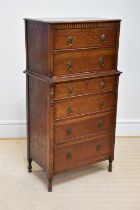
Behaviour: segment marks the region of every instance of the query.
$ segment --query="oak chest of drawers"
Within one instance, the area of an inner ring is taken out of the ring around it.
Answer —
[[[108,171],[112,171],[112,162],[114,158],[115,133],[117,104],[118,86],[119,77],[120,73],[117,69],[118,51],[119,42],[120,20],[114,20],[94,19],[89,20],[85,19],[67,19],[40,19],[36,20],[32,19],[25,19],[26,51],[26,67],[27,111],[28,163],[28,171],[31,172],[32,168],[31,164],[32,160],[39,164],[47,172],[48,182],[48,191],[52,191],[52,178],[59,173],[78,167],[84,166],[105,160],[109,160],[109,164]]]

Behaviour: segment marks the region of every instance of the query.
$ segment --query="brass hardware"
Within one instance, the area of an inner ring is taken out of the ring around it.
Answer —
[[[105,85],[103,81],[101,81],[100,84],[100,88],[103,89]]]
[[[67,89],[68,94],[72,94],[73,90],[73,87],[69,86]]]
[[[72,61],[68,61],[66,64],[66,66],[69,73],[72,69]]]
[[[105,58],[101,57],[99,59],[99,65],[102,66],[104,65],[104,59]]]
[[[68,106],[67,111],[68,113],[72,113],[73,112],[72,107],[73,106]]]
[[[100,108],[100,109],[104,108],[104,100],[102,100],[99,102]]]
[[[72,154],[73,153],[69,152],[66,154],[66,158],[69,160],[72,159]]]
[[[103,122],[100,120],[98,123],[98,127],[101,128],[103,127]]]
[[[106,35],[104,34],[102,34],[100,38],[101,38],[102,41],[106,41]]]
[[[68,45],[71,46],[74,44],[74,41],[72,36],[68,36],[68,40],[66,41],[68,41]]]
[[[68,136],[72,134],[72,128],[70,127],[68,128],[67,129],[67,134]]]
[[[99,144],[96,145],[96,150],[99,151],[102,149],[102,146]]]

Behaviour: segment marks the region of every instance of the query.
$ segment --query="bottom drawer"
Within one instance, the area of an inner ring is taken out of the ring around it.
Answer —
[[[64,170],[68,170],[67,169],[75,166],[78,165],[83,162],[88,162],[89,160],[101,158],[103,156],[108,155],[111,153],[112,143],[112,134],[110,133],[102,135],[101,135],[94,137],[88,139],[83,142],[75,142],[63,145],[57,146],[54,149],[54,170],[55,172]]]

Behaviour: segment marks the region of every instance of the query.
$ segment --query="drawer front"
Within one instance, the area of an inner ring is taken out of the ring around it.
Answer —
[[[94,137],[89,140],[82,142],[76,142],[74,143],[57,146],[54,149],[54,172],[64,170],[71,167],[75,166],[84,161],[85,162],[96,158],[96,159],[100,158],[105,155],[107,156],[108,154],[108,157],[111,152],[112,142],[112,134],[104,134],[106,135],[101,135]]]
[[[112,27],[114,28],[101,28],[85,29],[59,30],[54,30],[54,41],[53,39],[54,45],[54,49],[67,49],[76,48],[95,47],[101,47],[112,46],[116,46],[117,42],[117,27]]]
[[[115,116],[114,112],[110,112],[108,113],[107,113],[83,117],[77,118],[78,119],[65,120],[58,122],[55,125],[55,141],[56,143],[67,142],[74,140],[78,140],[80,136],[81,137],[95,135],[110,131],[113,129],[114,125]]]
[[[115,91],[116,89],[116,87],[117,77],[115,76],[111,77],[109,77],[95,78],[75,81],[73,82],[68,82],[57,84],[55,86],[55,99],[57,99],[74,96],[87,94],[94,93],[98,93],[108,91]]]
[[[116,53],[116,49],[114,48],[107,48],[105,49],[98,49],[82,50],[76,51],[58,52],[54,53],[54,62],[53,67],[54,75],[58,76],[59,75],[64,75],[77,73],[90,72],[97,72],[101,71],[112,70],[116,68],[116,62],[115,64],[116,58],[115,60]]]
[[[60,100],[56,101],[55,108],[55,118],[56,120],[59,119],[76,116],[79,115],[93,113],[106,110],[111,110],[115,108],[117,96],[114,92],[109,92],[107,93],[94,95],[90,95],[78,97],[71,98],[64,100]]]

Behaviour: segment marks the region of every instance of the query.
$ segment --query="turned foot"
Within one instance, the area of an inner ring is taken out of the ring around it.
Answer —
[[[32,171],[32,163],[31,165],[32,161],[31,159],[29,160],[28,161],[28,172],[31,173]]]
[[[52,192],[52,180],[48,180],[48,192]]]
[[[109,161],[108,172],[112,172],[112,158],[110,158]]]

